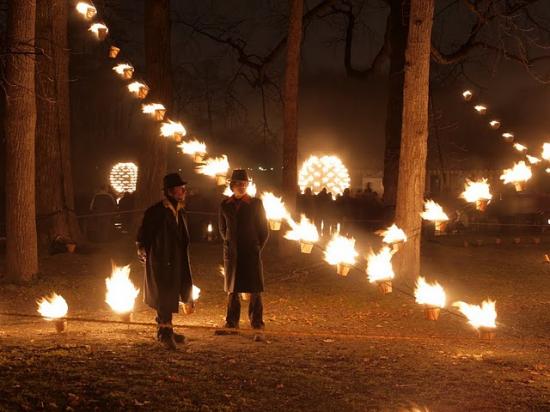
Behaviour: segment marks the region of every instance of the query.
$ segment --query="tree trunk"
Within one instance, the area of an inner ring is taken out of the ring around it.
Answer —
[[[396,222],[407,234],[409,238],[400,252],[396,255],[399,274],[410,280],[415,279],[420,273],[421,213],[423,209],[425,184],[428,132],[428,113],[431,33],[432,29],[434,6],[434,0],[411,0],[410,21],[406,55],[403,101],[403,117],[396,211]]]
[[[77,241],[82,240],[74,209],[74,197],[71,161],[69,83],[67,30],[68,4],[65,0],[37,0],[36,23],[36,45],[39,52],[36,64],[36,102],[37,114],[36,137],[36,177],[37,189],[36,198],[39,238],[42,244],[48,244],[59,235]]]
[[[383,202],[387,212],[387,218],[393,221],[395,209],[398,180],[399,158],[401,139],[401,133],[403,106],[404,71],[405,63],[405,52],[407,44],[408,24],[410,9],[410,0],[390,0],[390,42],[391,46],[388,93],[388,97],[385,138],[384,170],[383,179],[384,192],[383,197]]]
[[[144,5],[145,17],[145,49],[147,82],[151,89],[150,94],[150,101],[161,102],[167,109],[168,117],[172,108],[172,83],[171,60],[171,45],[170,0],[146,0]],[[139,160],[139,168],[137,192],[137,207],[143,209],[160,199],[162,180],[167,170],[167,141],[160,135],[159,124],[151,122],[145,127],[141,149],[142,156]]]
[[[298,121],[298,111],[299,77],[302,35],[303,0],[289,0],[290,10],[285,73],[283,89],[284,126],[283,149],[283,193],[288,207],[293,209],[296,197],[297,183]]]
[[[9,280],[19,282],[31,281],[38,271],[37,240],[35,206],[35,135],[36,117],[35,94],[35,24],[36,2],[32,1],[11,0],[9,4],[7,38],[8,52],[6,60],[6,83],[7,101],[5,125],[6,139],[6,275]]]

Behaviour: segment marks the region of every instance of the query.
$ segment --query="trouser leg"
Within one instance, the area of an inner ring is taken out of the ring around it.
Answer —
[[[238,327],[239,324],[241,307],[239,293],[229,293],[228,296],[227,311],[226,318],[226,322],[229,327]]]
[[[250,300],[248,314],[249,312],[249,318],[252,328],[257,329],[262,329],[265,325],[263,321],[263,305],[261,293],[250,293]]]
[[[173,334],[172,319],[172,312],[170,311],[167,312],[162,310],[158,310],[156,319],[157,325],[157,337],[160,338],[164,334]]]

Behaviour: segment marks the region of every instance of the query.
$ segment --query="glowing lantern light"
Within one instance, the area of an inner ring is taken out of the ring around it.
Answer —
[[[122,63],[113,67],[113,70],[123,78],[128,80],[132,78],[133,77],[134,69],[132,65],[126,63]]]
[[[517,151],[522,152],[526,151],[527,149],[527,147],[519,143],[515,143],[513,146]]]
[[[195,312],[196,308],[195,306],[195,302],[199,299],[201,291],[201,289],[195,285],[193,285],[192,288],[192,302],[188,303],[181,303],[183,307],[183,310],[186,315],[189,315]]]
[[[195,139],[187,142],[183,142],[178,146],[184,154],[192,155],[195,163],[199,163],[203,162],[206,154],[206,145],[204,142],[200,142]]]
[[[350,177],[347,169],[338,157],[334,156],[324,156],[320,157],[314,156],[310,156],[303,164],[299,172],[298,184],[303,193],[308,187],[316,194],[320,192],[324,187],[331,193],[334,199],[338,194],[342,194],[344,190],[350,186]]]
[[[473,95],[473,93],[469,90],[465,90],[462,94],[464,100],[466,101],[470,101],[472,99]]]
[[[118,58],[117,57],[120,51],[120,48],[117,47],[112,45],[109,49],[109,57],[112,59]]]
[[[166,113],[166,109],[164,105],[159,103],[153,103],[149,104],[146,104],[142,105],[142,111],[144,114],[148,114],[152,116],[156,121],[161,121],[163,120]]]
[[[123,193],[127,192],[131,193],[135,192],[136,188],[137,181],[138,175],[138,168],[136,164],[131,162],[124,163],[122,162],[114,165],[111,170],[110,175],[110,183],[113,188],[119,193]]]
[[[502,136],[505,141],[506,142],[510,143],[513,142],[514,138],[515,137],[513,133],[509,132],[504,132],[506,133],[502,133]]]
[[[491,129],[496,130],[500,128],[501,126],[501,122],[497,120],[493,120],[489,122],[489,125]]]
[[[68,305],[64,298],[54,292],[49,296],[44,297],[37,301],[38,307],[38,312],[43,316],[46,321],[55,321],[55,327],[58,333],[66,332],[67,321],[61,318],[66,317],[68,310]]]
[[[532,164],[537,164],[541,162],[541,159],[538,158],[530,155],[526,155],[526,157],[529,163]]]
[[[107,289],[105,302],[106,301],[114,312],[120,315],[124,321],[131,321],[131,317],[134,306],[135,300],[139,293],[139,289],[136,289],[129,277],[130,271],[130,265],[124,266],[113,266],[112,272],[110,278],[106,278],[106,285]]]
[[[149,91],[149,87],[145,84],[137,81],[134,81],[127,86],[128,90],[136,97],[140,99],[145,99]]]
[[[482,104],[474,106],[474,108],[479,114],[483,115],[487,113],[487,107],[484,105],[480,105]]]
[[[379,235],[383,237],[382,242],[392,246],[394,251],[397,251],[402,244],[407,241],[407,237],[404,231],[394,224],[385,230],[378,232]]]
[[[77,12],[84,16],[86,19],[90,19],[94,17],[97,13],[97,9],[91,4],[84,1],[79,1],[76,6],[76,8]]]
[[[247,187],[246,193],[251,197],[253,198],[256,196],[257,192],[257,188],[256,184],[252,181],[250,181]]]
[[[284,237],[287,239],[291,240],[300,241],[301,252],[307,254],[311,253],[314,243],[318,242],[319,238],[319,234],[316,225],[311,222],[303,213],[301,219],[299,223],[294,222],[292,219],[287,219],[292,229],[286,233]]]
[[[88,30],[89,31],[95,34],[98,39],[100,40],[104,40],[108,34],[108,30],[107,26],[101,23],[93,23]]]
[[[432,221],[435,223],[435,234],[440,235],[445,229],[446,223],[449,219],[447,215],[443,210],[441,206],[435,202],[431,200],[427,200],[425,203],[425,211],[421,213],[421,217],[425,220]]]
[[[486,178],[482,178],[482,179],[475,182],[467,179],[465,185],[465,191],[461,195],[467,202],[471,203],[475,203],[477,210],[484,211],[488,203],[492,199],[492,195],[490,192],[490,187],[488,183]]]
[[[544,143],[543,146],[543,150],[541,156],[544,159],[548,161],[550,161],[550,143]]]
[[[395,276],[391,261],[393,254],[392,248],[384,246],[377,255],[372,251],[367,258],[367,267],[366,271],[370,283],[377,283],[379,289],[382,294],[387,294],[392,292],[392,280]]]
[[[341,236],[338,234],[334,234],[332,238],[329,242],[326,248],[324,257],[325,261],[331,265],[337,265],[337,273],[342,276],[347,276],[351,266],[355,263],[358,253],[355,249],[355,239]]]
[[[417,303],[425,306],[425,315],[428,320],[436,320],[438,319],[441,308],[445,307],[446,301],[446,295],[442,286],[437,282],[430,284],[423,277],[419,277],[416,282],[415,297]]]
[[[221,157],[210,158],[206,160],[204,164],[200,165],[196,168],[197,172],[204,175],[214,177],[216,178],[216,184],[219,186],[225,185],[227,181],[226,175],[229,169],[229,164],[228,159],[226,155],[222,155]]]
[[[269,221],[270,227],[271,230],[276,231],[280,230],[282,220],[286,218],[289,215],[283,202],[281,198],[276,196],[271,192],[264,192],[261,196],[262,201],[266,212],[266,216]]]
[[[531,167],[526,165],[525,161],[521,161],[513,165],[512,169],[505,169],[500,177],[500,178],[505,184],[510,183],[514,184],[516,191],[523,191],[525,187],[525,183],[532,177]]]
[[[160,130],[161,136],[169,138],[173,138],[176,141],[181,141],[183,137],[187,133],[185,128],[180,122],[176,122],[169,120],[166,122],[162,123]]]
[[[482,339],[491,340],[495,337],[496,322],[497,314],[495,304],[496,302],[488,299],[482,302],[481,306],[468,304],[460,301],[453,303],[453,306],[457,307],[468,319],[469,323],[478,330]]]

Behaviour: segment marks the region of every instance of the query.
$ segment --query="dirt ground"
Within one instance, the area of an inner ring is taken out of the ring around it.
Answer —
[[[193,244],[191,253],[195,282],[202,290],[196,314],[176,316],[175,322],[190,341],[175,352],[166,352],[155,340],[153,326],[69,322],[67,334],[56,334],[52,324],[41,319],[0,316],[0,410],[317,410],[322,411],[389,410],[469,411],[474,410],[550,410],[550,264],[543,264],[544,253],[550,253],[550,238],[543,238],[541,245],[530,244],[528,235],[517,246],[508,237],[497,247],[488,236],[483,247],[463,247],[463,237],[444,238],[424,245],[424,275],[430,280],[436,279],[446,288],[451,302],[460,299],[475,304],[487,297],[496,298],[499,326],[495,342],[480,341],[475,330],[462,319],[443,312],[437,323],[424,320],[422,309],[408,297],[398,293],[382,296],[358,270],[345,278],[337,276],[334,268],[323,263],[319,249],[309,256],[298,254],[298,246],[272,238],[264,259],[266,274],[265,313],[267,342],[253,342],[243,309],[240,336],[214,336],[214,327],[223,324],[225,304],[223,280],[218,270],[222,253],[218,244]],[[120,264],[132,262],[132,279],[141,287],[142,269],[135,257],[130,238],[88,252],[44,257],[41,261],[41,277],[29,287],[0,284],[0,312],[36,313],[36,299],[55,290],[68,300],[69,316],[117,320],[104,302],[105,279],[110,273],[111,258]],[[135,309],[134,321],[152,322],[155,314],[140,302]],[[359,243],[365,254],[369,243],[378,248],[378,241],[367,237]]]

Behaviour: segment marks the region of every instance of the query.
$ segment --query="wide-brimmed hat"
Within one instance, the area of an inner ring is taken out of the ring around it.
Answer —
[[[230,180],[233,182],[238,181],[245,181],[249,182],[250,180],[246,169],[234,169],[231,176]]]
[[[164,189],[168,189],[173,187],[182,186],[187,184],[187,182],[182,180],[181,176],[177,173],[170,173],[163,178],[163,187]]]

